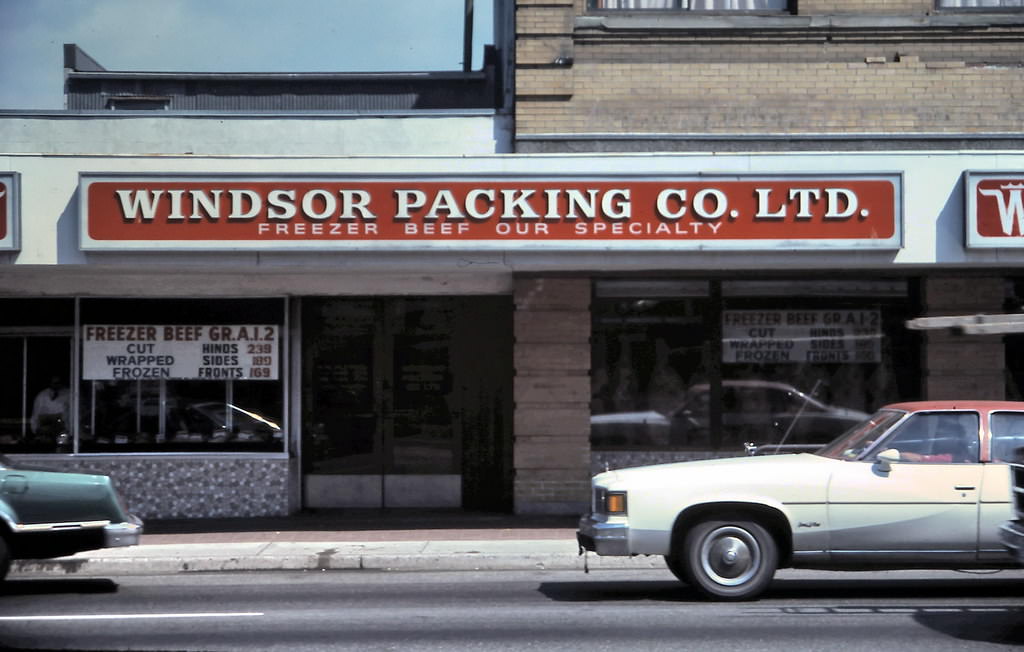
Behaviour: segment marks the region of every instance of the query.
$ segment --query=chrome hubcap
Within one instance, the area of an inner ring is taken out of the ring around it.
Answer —
[[[761,564],[761,550],[755,538],[746,530],[733,526],[723,526],[712,531],[704,538],[700,552],[700,560],[704,573],[715,583],[725,586],[738,586],[750,580],[757,572]]]

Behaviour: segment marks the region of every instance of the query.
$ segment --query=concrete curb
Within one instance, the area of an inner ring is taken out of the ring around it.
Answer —
[[[666,579],[672,578],[661,556],[618,557],[578,556],[574,543],[562,541],[520,541],[476,541],[386,542],[359,544],[345,542],[146,545],[128,548],[100,550],[57,559],[13,561],[8,578],[12,580],[32,580],[229,572],[290,571],[294,572],[357,571],[381,572],[396,571],[578,571],[582,574],[585,566],[594,571],[661,571]],[[1024,569],[1001,571],[994,577],[987,573],[964,573],[950,570],[850,572],[782,569],[776,577],[819,581],[824,579],[855,580],[869,577],[877,580],[1024,581]]]
[[[601,557],[591,554],[580,556],[574,545],[563,541],[491,541],[393,542],[358,544],[332,542],[283,544],[277,543],[233,545],[197,544],[169,546],[139,546],[131,548],[92,551],[68,557],[45,560],[17,560],[12,563],[10,579],[172,574],[196,572],[359,570],[364,571],[582,570],[586,567],[593,569],[666,569],[661,557]]]

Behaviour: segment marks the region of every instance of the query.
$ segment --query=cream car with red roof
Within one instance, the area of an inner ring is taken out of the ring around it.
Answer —
[[[581,518],[577,537],[582,548],[604,556],[661,555],[676,576],[712,599],[754,599],[768,587],[778,567],[838,570],[1010,568],[1015,563],[999,540],[999,528],[1011,515],[1008,463],[1016,448],[1024,445],[1024,402],[964,401],[930,401],[888,405],[817,452],[685,462],[608,471],[592,478],[592,511]]]

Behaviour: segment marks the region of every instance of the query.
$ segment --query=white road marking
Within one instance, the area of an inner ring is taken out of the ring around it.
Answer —
[[[167,613],[145,614],[95,614],[33,615],[0,617],[0,621],[66,621],[99,620],[151,619],[223,618],[256,617],[266,615],[262,612],[209,612],[205,613]]]

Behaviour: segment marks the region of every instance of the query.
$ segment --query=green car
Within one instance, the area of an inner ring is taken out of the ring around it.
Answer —
[[[0,455],[0,580],[6,576],[12,559],[43,559],[70,555],[82,551],[139,544],[143,521],[125,511],[109,476],[49,471],[17,467]]]

